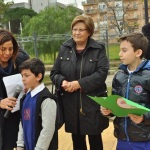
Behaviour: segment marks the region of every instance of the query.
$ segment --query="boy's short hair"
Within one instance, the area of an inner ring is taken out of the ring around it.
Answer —
[[[42,82],[42,81],[44,77],[45,72],[45,68],[44,64],[40,59],[36,58],[31,58],[33,59],[29,59],[23,62],[19,67],[19,72],[20,72],[24,69],[28,69],[37,77],[40,72],[42,75],[42,77],[40,81],[38,82]]]
[[[124,35],[121,37],[120,37],[118,41],[121,42],[126,40],[126,41],[130,42],[134,50],[135,51],[139,49],[141,49],[143,53],[141,53],[143,54],[139,57],[142,58],[144,57],[147,50],[148,43],[148,39],[145,37],[143,33],[139,32],[135,32],[131,33]]]

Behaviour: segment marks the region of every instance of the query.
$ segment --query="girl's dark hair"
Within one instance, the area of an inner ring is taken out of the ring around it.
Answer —
[[[15,61],[15,59],[17,56],[19,50],[17,41],[16,40],[12,33],[6,30],[0,30],[0,44],[2,47],[4,43],[10,41],[13,43],[13,54],[11,59],[13,60],[11,61]]]

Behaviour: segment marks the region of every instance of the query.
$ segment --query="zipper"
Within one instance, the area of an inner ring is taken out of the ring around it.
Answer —
[[[85,115],[84,111],[83,110],[82,96],[81,95],[82,90],[80,88],[80,97],[79,95],[80,99],[80,110],[79,110],[81,115]],[[86,49],[82,55],[80,69],[80,80],[82,76],[82,75],[81,72],[82,74],[83,64],[83,57],[84,53],[88,50]],[[75,57],[76,55],[74,49],[72,48],[73,53],[74,51]]]
[[[83,108],[82,98],[81,93],[82,90],[80,90],[80,113],[81,115],[85,115]],[[83,56],[87,50],[87,47],[86,50],[83,52],[81,61],[80,70],[80,80],[82,76],[81,72],[82,74],[83,64]]]
[[[82,98],[81,93],[81,89],[80,91],[80,114],[85,115],[84,111],[83,110]],[[80,68],[80,80],[81,78],[82,69],[83,67],[82,68],[83,64],[83,54],[82,56]]]
[[[128,81],[127,82],[127,86],[125,98],[129,99],[127,98],[129,98],[129,93],[130,83],[131,75],[133,74],[129,74]],[[127,141],[129,141],[129,137],[127,131],[127,117],[125,117],[124,127],[125,126],[124,128],[126,137],[127,137]]]

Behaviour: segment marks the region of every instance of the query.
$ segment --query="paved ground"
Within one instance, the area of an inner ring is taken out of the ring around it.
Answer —
[[[112,82],[114,75],[108,75],[106,81],[107,87],[111,87],[112,86]]]
[[[115,137],[114,136],[113,131],[114,133],[114,129],[112,121],[109,122],[109,127],[102,132],[103,145],[103,149],[106,150],[116,150],[116,145],[117,141]],[[71,139],[71,135],[70,133],[66,133],[64,129],[64,125],[59,131],[58,134],[59,134],[58,139],[59,137],[59,146],[58,150],[73,150],[72,140]],[[89,145],[88,138],[86,135],[87,149],[88,150],[90,150]]]

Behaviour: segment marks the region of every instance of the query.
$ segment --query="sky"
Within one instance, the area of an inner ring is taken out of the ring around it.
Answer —
[[[77,7],[81,9],[83,9],[83,7],[81,3],[83,3],[81,2],[85,0],[57,0],[57,2],[62,2],[60,3],[66,4],[75,3],[76,2],[77,3]]]
[[[81,9],[83,9],[83,7],[81,3],[81,2],[85,0],[58,0],[56,1],[67,5],[68,4],[75,3],[76,2],[77,3],[77,7]],[[13,0],[15,2],[13,3],[24,2],[28,2],[28,0]],[[5,0],[5,2],[9,2],[12,1],[12,0]]]

